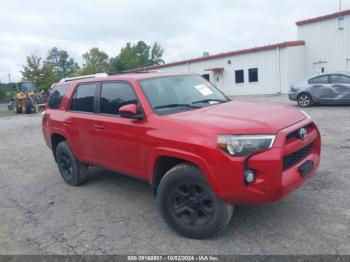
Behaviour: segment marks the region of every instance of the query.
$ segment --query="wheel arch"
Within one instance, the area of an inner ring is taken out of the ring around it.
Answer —
[[[313,101],[313,97],[310,92],[306,91],[302,91],[297,95],[297,99],[299,99],[300,96],[305,94],[310,96]]]
[[[51,133],[51,137],[50,142],[51,140],[51,146],[54,157],[56,160],[56,150],[57,146],[60,142],[65,141],[67,142],[67,140],[65,136],[61,134],[57,133],[53,133],[52,135]]]
[[[182,163],[187,163],[193,165],[199,169],[208,182],[214,192],[219,192],[220,190],[219,185],[214,177],[210,168],[208,164],[201,157],[188,152],[173,151],[173,149],[167,150],[162,149],[162,150],[151,156],[151,159],[147,162],[150,163],[148,170],[148,180],[152,187],[154,193],[156,196],[157,189],[159,184],[165,173],[175,166]]]

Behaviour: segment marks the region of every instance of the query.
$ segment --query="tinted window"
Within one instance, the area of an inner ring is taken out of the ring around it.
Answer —
[[[235,73],[235,83],[244,83],[244,70],[236,70]]]
[[[131,86],[125,83],[104,83],[102,86],[100,102],[100,112],[105,114],[109,114],[118,115],[119,113],[119,108],[127,104],[137,104],[137,98]]]
[[[350,77],[343,75],[331,75],[331,83],[337,83],[346,84],[350,84]]]
[[[48,107],[52,109],[58,109],[60,105],[64,95],[68,87],[67,85],[61,85],[63,86],[59,86],[53,89],[50,95],[50,97],[48,103]]]
[[[90,84],[83,84],[79,85],[71,102],[70,106],[70,110],[76,111],[87,112],[93,112],[94,104],[94,96],[96,89],[96,85],[97,84],[94,83]]]
[[[248,70],[249,82],[258,82],[258,68],[252,68]]]
[[[325,76],[320,76],[313,78],[309,80],[309,84],[327,84],[329,83],[328,79],[328,75],[323,75]]]

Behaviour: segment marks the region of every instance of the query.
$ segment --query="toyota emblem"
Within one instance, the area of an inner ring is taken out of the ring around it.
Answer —
[[[300,139],[305,140],[307,137],[307,132],[306,128],[302,128],[298,131],[298,135]]]

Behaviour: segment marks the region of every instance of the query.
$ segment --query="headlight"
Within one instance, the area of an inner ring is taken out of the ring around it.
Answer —
[[[254,152],[266,150],[271,148],[273,144],[275,139],[275,135],[223,135],[218,137],[217,143],[220,148],[228,153],[232,156],[245,156],[254,153]]]

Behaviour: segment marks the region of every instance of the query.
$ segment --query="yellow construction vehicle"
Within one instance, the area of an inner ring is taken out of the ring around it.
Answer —
[[[22,113],[30,114],[33,111],[37,113],[45,109],[45,100],[46,100],[42,92],[37,92],[36,89],[36,85],[34,81],[22,81],[17,83],[16,84],[16,95],[13,97],[12,102],[12,108],[17,114]]]

